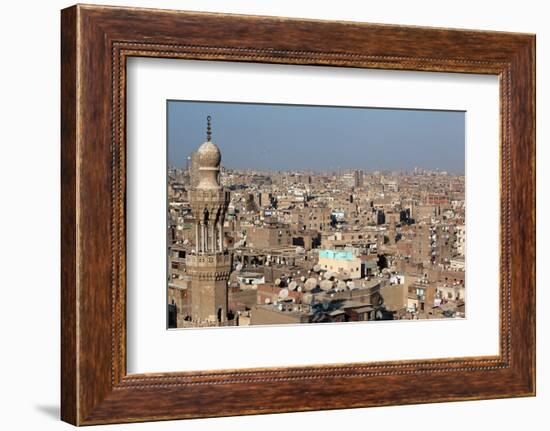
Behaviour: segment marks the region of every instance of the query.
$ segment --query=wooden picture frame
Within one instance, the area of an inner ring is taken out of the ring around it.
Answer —
[[[535,395],[535,35],[386,25],[79,5],[62,10],[61,42],[62,232],[61,418],[67,422],[80,425],[360,407],[526,396]],[[335,66],[359,68],[492,74],[500,76],[501,162],[500,355],[492,357],[476,357],[237,370],[126,375],[125,270],[125,109],[126,59],[131,56]]]

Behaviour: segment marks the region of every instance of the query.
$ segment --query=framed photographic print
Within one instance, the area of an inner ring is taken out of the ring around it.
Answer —
[[[534,35],[204,13],[77,5],[62,11],[62,420],[81,425],[527,396],[535,395],[535,39]]]

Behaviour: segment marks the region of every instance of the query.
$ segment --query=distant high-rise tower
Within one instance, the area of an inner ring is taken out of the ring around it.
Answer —
[[[207,130],[207,140],[196,151],[193,156],[197,169],[191,169],[193,187],[189,191],[189,197],[192,213],[194,217],[195,242],[193,250],[186,257],[187,272],[191,277],[191,321],[199,326],[210,325],[218,326],[227,324],[227,307],[228,301],[227,282],[229,278],[231,267],[231,255],[225,247],[223,229],[224,221],[231,194],[220,186],[219,176],[221,156],[219,148],[211,141],[211,120],[209,115]]]

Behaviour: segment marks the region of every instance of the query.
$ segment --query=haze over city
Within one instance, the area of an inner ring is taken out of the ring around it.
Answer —
[[[167,101],[168,127],[168,161],[170,166],[184,168],[190,152],[196,148],[196,143],[205,141],[204,122],[208,114],[215,119],[213,127],[213,139],[223,153],[223,166],[233,169],[331,171],[350,169],[404,171],[411,171],[416,167],[441,170],[464,175],[465,155],[465,112],[459,111],[359,108],[314,106],[180,101]]]

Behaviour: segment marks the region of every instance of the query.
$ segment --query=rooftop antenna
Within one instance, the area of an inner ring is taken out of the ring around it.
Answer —
[[[211,134],[212,136],[211,127],[211,117],[209,114],[207,117],[207,142],[210,142],[211,140]]]

